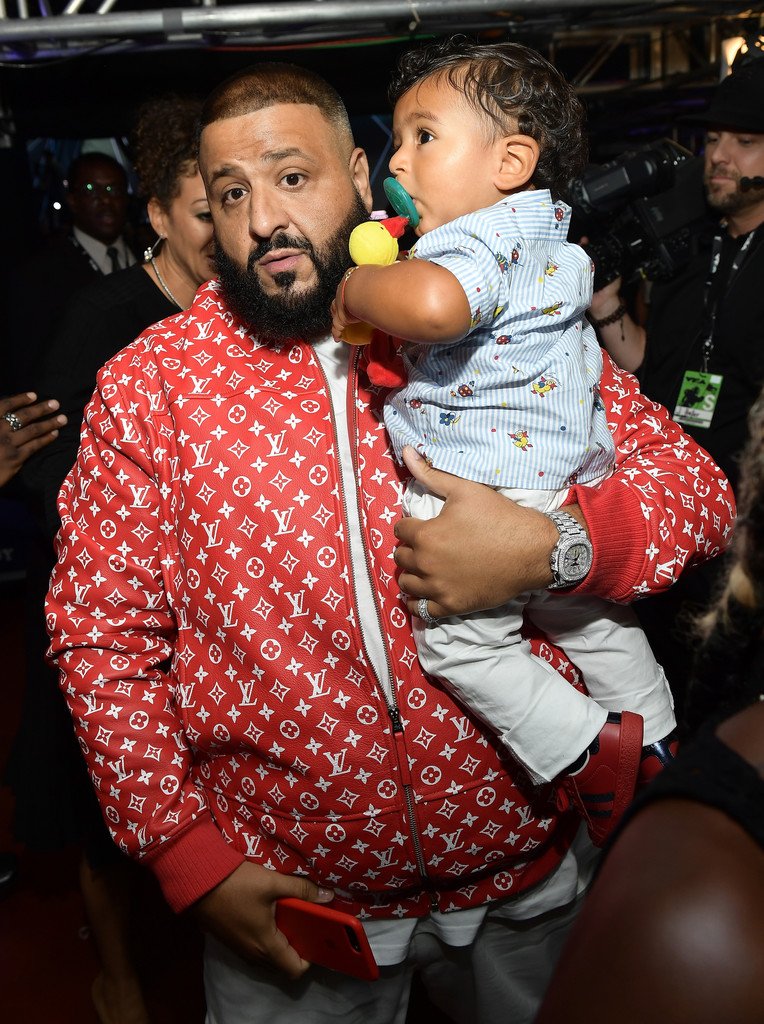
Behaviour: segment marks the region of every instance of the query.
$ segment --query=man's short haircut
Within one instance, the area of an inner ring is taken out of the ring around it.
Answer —
[[[463,94],[467,102],[484,118],[492,133],[511,134],[516,131],[536,139],[540,149],[539,161],[530,183],[538,188],[549,188],[554,199],[566,197],[570,180],[580,177],[586,164],[588,154],[584,109],[571,86],[558,70],[536,51],[518,43],[479,45],[460,36],[409,51],[402,56],[389,88],[389,98],[394,105],[409,89],[435,75]]]
[[[66,186],[68,191],[72,191],[73,183],[81,174],[87,177],[89,168],[95,163],[106,164],[117,170],[126,182],[127,176],[125,169],[114,157],[99,151],[90,151],[81,154],[74,159],[69,166],[66,177]]]
[[[253,65],[237,73],[216,87],[203,103],[199,127],[200,135],[204,128],[213,122],[244,115],[278,104],[307,104],[316,106],[325,118],[336,130],[338,137],[347,141],[348,156],[353,145],[352,131],[345,105],[336,90],[320,76],[310,70],[287,63],[269,62]]]

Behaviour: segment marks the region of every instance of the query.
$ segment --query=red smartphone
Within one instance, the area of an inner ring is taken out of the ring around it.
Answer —
[[[290,944],[304,960],[366,980],[376,980],[379,976],[379,971],[363,927],[358,919],[351,915],[334,909],[327,905],[314,903],[294,898],[285,898],[276,901],[276,925],[287,938]]]

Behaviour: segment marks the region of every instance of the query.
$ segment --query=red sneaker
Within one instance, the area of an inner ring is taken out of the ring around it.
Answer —
[[[673,732],[661,740],[647,745],[642,748],[640,765],[638,774],[637,787],[640,788],[646,785],[675,759],[678,749],[678,740]]]
[[[595,846],[602,846],[614,829],[634,796],[642,754],[643,720],[641,715],[625,711],[619,714],[610,712],[605,724],[589,749],[586,763],[574,773],[563,776],[557,792],[557,808],[563,811],[573,806],[585,820],[590,837]]]

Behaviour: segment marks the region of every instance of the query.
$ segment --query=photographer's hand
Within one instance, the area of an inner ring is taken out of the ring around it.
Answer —
[[[601,343],[616,362],[623,368],[633,373],[639,369],[644,359],[646,343],[646,333],[644,328],[635,323],[627,311],[620,295],[622,280],[618,277],[600,289],[594,292],[589,310],[589,319],[595,327]]]
[[[618,277],[593,293],[589,312],[594,319],[600,320],[613,314],[622,303],[620,292],[622,284],[622,278]]]

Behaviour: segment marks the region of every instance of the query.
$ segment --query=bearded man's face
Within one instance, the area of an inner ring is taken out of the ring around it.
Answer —
[[[260,242],[248,257],[246,268],[241,268],[217,240],[216,259],[223,295],[228,306],[237,318],[261,338],[271,340],[302,338],[309,340],[326,336],[331,328],[330,307],[343,274],[352,262],[348,252],[349,237],[354,227],[369,217],[360,196],[354,193],[355,202],[343,221],[337,225],[335,233],[318,249],[307,239],[280,232],[267,241]],[[298,251],[312,262],[314,270],[312,284],[300,287],[295,269],[275,269],[287,260],[275,258],[274,254]],[[266,289],[256,269],[264,263],[271,268],[273,287]]]
[[[354,148],[348,132],[330,122],[316,106],[306,103],[280,103],[207,124],[201,134],[199,160],[214,222],[218,265],[223,294],[232,312],[255,334],[265,339],[318,338],[330,332],[330,305],[345,269],[351,264],[347,245],[352,228],[367,218],[371,202],[367,160],[362,150]]]
[[[764,176],[764,134],[744,132],[713,128],[707,131],[704,161],[704,177],[708,204],[720,214],[734,216],[762,203],[762,190],[758,188],[745,190],[741,188],[741,178],[754,178]]]

